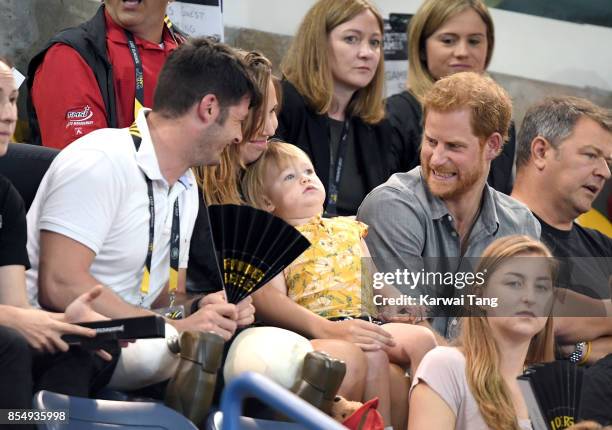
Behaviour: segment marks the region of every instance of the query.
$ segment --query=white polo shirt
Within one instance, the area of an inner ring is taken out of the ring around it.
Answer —
[[[128,129],[103,129],[97,130],[72,143],[56,157],[43,179],[27,216],[28,230],[28,254],[33,268],[26,272],[28,293],[31,305],[38,305],[38,279],[40,230],[46,230],[64,235],[86,246],[96,254],[89,272],[100,282],[113,290],[127,302],[136,305],[140,303],[140,287],[149,240],[149,222],[150,218],[147,188],[144,173],[152,180],[155,208],[154,246],[153,250],[149,291],[142,303],[143,307],[150,307],[169,279],[170,237],[174,201],[178,198],[180,217],[180,247],[179,268],[187,267],[190,240],[198,210],[197,186],[193,173],[189,169],[171,188],[162,176],[145,117],[146,109],[142,109],[136,121],[143,138],[138,153]]]

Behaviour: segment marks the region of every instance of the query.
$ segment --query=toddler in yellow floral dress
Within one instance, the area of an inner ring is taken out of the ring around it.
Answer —
[[[248,167],[242,180],[242,189],[246,201],[253,206],[270,212],[294,226],[311,242],[311,246],[277,277],[253,296],[258,318],[275,325],[302,333],[310,337],[350,340],[366,351],[384,351],[388,360],[414,372],[424,354],[436,345],[431,330],[418,325],[401,323],[384,323],[374,317],[377,312],[372,300],[372,288],[362,286],[362,261],[362,257],[370,257],[364,239],[367,233],[367,225],[348,217],[322,218],[325,189],[307,155],[294,145],[278,141],[271,141],[260,159]],[[389,394],[372,393],[379,396],[382,405]],[[366,385],[366,391],[384,382],[371,381],[373,386]]]

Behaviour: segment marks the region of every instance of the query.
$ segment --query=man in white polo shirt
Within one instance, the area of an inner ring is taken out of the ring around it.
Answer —
[[[95,311],[113,318],[122,318],[150,314],[149,308],[165,305],[184,289],[184,270],[187,265],[190,238],[198,208],[197,185],[189,167],[218,163],[220,154],[227,145],[242,141],[241,124],[246,118],[250,105],[259,103],[261,98],[243,63],[227,46],[202,39],[196,39],[183,45],[171,54],[159,77],[152,110],[142,109],[131,128],[97,130],[74,142],[56,158],[43,180],[28,215],[28,253],[33,266],[27,276],[29,298],[46,308],[62,310],[76,297],[98,283],[107,287],[94,306]],[[215,331],[228,340],[238,326],[252,322],[253,310],[249,300],[236,306],[222,301],[218,294],[201,300],[197,312],[185,319],[171,322],[179,330]]]

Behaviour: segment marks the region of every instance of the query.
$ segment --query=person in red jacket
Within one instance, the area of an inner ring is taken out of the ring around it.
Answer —
[[[136,1],[106,0],[94,17],[81,25],[62,31],[52,38],[44,49],[33,58],[28,69],[28,87],[30,91],[28,106],[33,143],[62,149],[78,138],[96,129],[128,127],[134,120],[136,111],[142,106],[151,106],[158,75],[168,55],[184,40],[184,36],[164,20],[168,2],[164,0],[140,0]]]

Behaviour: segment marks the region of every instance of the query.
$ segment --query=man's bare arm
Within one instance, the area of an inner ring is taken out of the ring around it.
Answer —
[[[62,311],[76,298],[101,283],[90,274],[90,268],[95,256],[94,252],[84,245],[64,235],[43,230],[40,233],[40,261],[38,278],[39,288],[39,300],[42,305],[53,310]],[[129,304],[122,299],[109,288],[104,288],[103,292],[92,304],[92,308],[97,312],[111,318],[121,318],[150,315],[151,312]]]
[[[565,344],[575,343],[581,341],[593,340],[603,336],[612,336],[612,304],[609,299],[602,300],[589,297],[567,289],[563,289],[558,292],[554,306],[555,334],[559,342]]]

